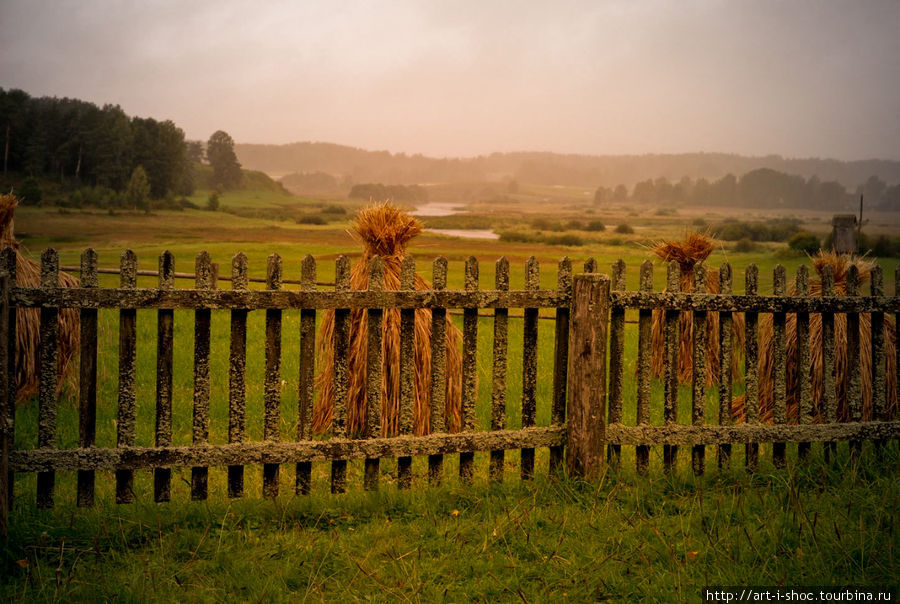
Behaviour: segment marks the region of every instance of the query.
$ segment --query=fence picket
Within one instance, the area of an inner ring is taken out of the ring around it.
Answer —
[[[538,339],[538,308],[525,308],[524,312],[523,325],[523,346],[521,428],[534,427],[536,410],[537,351]],[[525,289],[531,291],[537,291],[540,286],[540,268],[537,260],[532,255],[527,261],[525,267]],[[533,478],[535,453],[534,448],[523,448],[520,453],[520,476],[524,481]]]
[[[96,430],[97,362],[97,309],[80,309],[80,344],[79,379],[79,446],[85,448],[94,446]],[[95,474],[93,470],[79,470],[77,476],[77,506],[82,507],[92,507],[94,502]],[[80,285],[84,288],[93,288],[99,285],[97,273],[97,253],[92,249],[86,249],[81,257]]]
[[[478,313],[477,307],[464,308],[463,327],[462,384],[462,403],[461,415],[462,423],[461,430],[468,432],[475,430],[475,406],[477,395],[477,347]],[[465,265],[465,291],[470,292],[477,292],[479,285],[479,270],[478,261],[472,256],[468,256]],[[473,477],[474,469],[474,452],[462,452],[459,458],[459,477],[465,483],[470,483]]]
[[[786,341],[785,337],[786,325],[786,313],[776,311],[773,315],[773,366],[774,374],[772,400],[773,398],[773,419],[775,424],[783,424],[787,423],[786,410],[787,395],[786,380]],[[773,278],[773,294],[777,296],[785,295],[786,289],[786,272],[783,265],[778,264],[774,269]],[[773,464],[777,467],[783,467],[786,463],[786,444],[781,442],[775,442],[772,446]]]
[[[430,417],[431,433],[448,432],[445,420],[446,394],[446,308],[432,308],[431,337],[431,374]],[[439,257],[433,261],[433,277],[432,288],[437,291],[445,289],[447,278],[447,258]],[[443,455],[430,455],[428,459],[430,485],[437,485],[441,484],[443,469]]]
[[[300,326],[300,355],[297,441],[309,440],[313,437],[311,423],[315,384],[315,351],[316,335],[315,331],[316,309],[304,307],[301,311]],[[295,493],[304,495],[310,493],[312,462],[297,462],[295,469]],[[316,289],[316,261],[311,255],[306,255],[302,261],[301,276],[301,286],[303,290],[311,291]]]
[[[399,427],[401,435],[411,435],[413,431],[413,426],[415,398],[415,309],[401,309],[400,340],[400,392]],[[400,289],[409,291],[415,289],[415,259],[409,254],[403,260],[401,267],[401,278]],[[401,456],[397,458],[398,475],[398,488],[407,490],[411,485],[412,458],[408,456]]]
[[[745,422],[749,424],[756,424],[759,420],[759,412],[758,347],[758,312],[745,312]],[[758,267],[754,264],[750,264],[745,271],[745,293],[749,296],[758,295]],[[746,453],[745,464],[748,471],[755,471],[758,466],[758,443],[746,443]]]
[[[349,309],[335,309],[334,314],[333,353],[334,377],[334,402],[332,426],[333,437],[344,438],[346,434],[346,424],[348,405],[348,395],[349,367],[348,363],[349,351],[349,323],[350,313]],[[350,291],[350,264],[347,256],[341,255],[335,260],[335,291]],[[346,459],[336,459],[332,461],[331,474],[331,493],[342,493],[346,491],[346,473],[347,463]]]
[[[800,425],[812,424],[813,416],[811,392],[813,376],[810,360],[810,320],[808,312],[799,312],[797,316],[796,331],[798,358],[797,356],[797,367],[799,386],[798,421]],[[805,297],[809,295],[809,270],[804,264],[797,268],[795,287],[798,296]],[[806,458],[810,449],[810,442],[799,442],[798,447],[798,455],[801,460]]]
[[[678,400],[678,368],[679,346],[678,337],[679,333],[680,311],[669,309],[665,311],[665,358],[666,362],[664,380],[664,421],[666,425],[677,424]],[[666,292],[675,293],[680,292],[680,268],[676,261],[671,261],[667,268],[667,275]],[[663,451],[664,467],[667,473],[671,472],[675,466],[677,455],[677,445],[664,445]]]
[[[10,479],[12,475],[9,470],[9,458],[13,443],[12,443],[9,429],[10,425],[7,419],[10,413],[9,406],[10,402],[4,391],[0,404],[0,537],[5,541],[8,536],[8,519],[10,507],[9,499]],[[4,339],[8,338],[9,294],[9,274],[3,269],[0,273],[0,347],[0,383],[7,387],[3,389],[8,391],[8,385],[11,375],[9,371],[8,350],[3,344]]]
[[[637,373],[636,422],[638,426],[650,424],[651,377],[651,349],[652,309],[640,309],[639,313]],[[645,445],[638,445],[636,449],[636,470],[638,474],[643,476],[648,474],[649,468],[650,447]],[[639,287],[641,292],[651,292],[653,279],[653,264],[649,259],[641,263],[640,274],[640,283]]]
[[[823,390],[821,398],[822,409],[825,423],[836,423],[836,394],[834,336],[834,315],[830,313],[821,313],[822,326]],[[833,267],[827,265],[822,268],[822,287],[821,296],[830,297],[834,295],[834,272]],[[827,461],[836,451],[836,443],[827,441],[824,445],[824,452]]]
[[[174,311],[170,309],[159,309],[157,313],[157,351],[155,441],[157,447],[172,445],[172,418]],[[159,502],[168,502],[171,497],[171,468],[162,467],[154,469],[154,501]],[[175,270],[174,257],[171,252],[166,251],[159,257],[158,286],[160,290],[174,289],[174,274]]]
[[[861,342],[860,331],[860,317],[858,312],[848,312],[846,316],[847,336],[847,365],[848,375],[846,395],[849,421],[856,422],[862,421],[861,369],[860,364],[861,360],[860,347]],[[851,264],[847,272],[845,294],[850,297],[855,297],[859,295],[860,285],[860,277],[858,268],[855,264]],[[856,455],[860,452],[861,442],[855,439],[849,443],[851,453]]]
[[[15,403],[17,396],[16,360],[17,348],[17,309],[10,304],[7,315],[7,339],[5,343],[7,351],[7,388],[5,393],[7,414],[5,418],[7,425],[8,440],[11,448],[15,440]],[[17,280],[17,257],[16,250],[12,247],[5,247],[2,252],[3,257],[2,261],[8,275],[8,285],[10,290],[16,286]],[[11,469],[7,474],[7,508],[12,509],[14,496],[14,473]]]
[[[706,364],[707,342],[707,313],[703,311],[694,311],[692,324],[693,330],[692,339],[693,343],[692,356],[692,426],[703,426],[705,421],[706,393]],[[694,474],[698,476],[704,474],[705,460],[705,445],[697,444],[692,447],[692,467]],[[701,265],[694,268],[694,292],[706,292],[706,268]]]
[[[501,430],[505,427],[506,405],[508,326],[508,308],[496,308],[494,319],[491,406],[491,430]],[[489,474],[492,481],[499,482],[503,481],[505,451],[501,449],[490,451]],[[509,289],[509,263],[507,257],[502,257],[496,262],[495,283],[495,289],[504,291]]]
[[[265,384],[263,439],[275,443],[280,441],[281,367],[281,347],[282,311],[278,309],[266,309]],[[279,464],[263,464],[263,496],[268,499],[277,497],[279,490]],[[268,257],[266,289],[271,290],[279,290],[282,286],[282,260],[279,254],[273,254]]]
[[[573,286],[571,261],[565,256],[558,262],[557,285],[557,291],[559,295],[564,297],[570,303],[557,307],[556,314],[554,341],[553,395],[551,413],[551,425],[556,426],[563,425],[566,421],[566,409],[570,308]],[[550,447],[549,456],[549,466],[551,474],[562,466],[564,447]]]
[[[885,420],[887,394],[885,346],[884,321],[884,312],[874,312],[870,314],[872,385],[872,407],[870,416],[862,417],[866,421]],[[875,298],[884,296],[883,277],[883,271],[881,265],[875,264],[870,271],[870,295]],[[884,443],[879,443],[879,447]]]
[[[719,406],[718,421],[720,425],[731,425],[733,421],[732,413],[733,391],[733,368],[732,364],[734,335],[733,330],[733,314],[729,311],[721,311],[719,315],[719,356],[720,378],[718,388],[718,400]],[[721,295],[731,295],[733,278],[731,265],[725,261],[719,269],[719,290]],[[730,469],[732,444],[722,444],[717,446],[717,462],[720,470]]]
[[[211,312],[209,308],[198,308],[195,312],[194,368],[192,440],[194,445],[207,444],[209,435],[210,349],[210,332]],[[196,280],[194,286],[199,290],[207,290],[212,288],[211,269],[211,260],[207,251],[202,251],[196,256],[195,267]],[[206,500],[208,493],[208,467],[192,467],[191,476],[191,499],[196,500]]]
[[[120,313],[119,330],[119,375],[117,429],[117,447],[133,446],[135,441],[136,363],[136,309],[121,309]],[[127,249],[121,256],[120,288],[125,289],[135,289],[137,284],[137,259],[133,251]],[[116,470],[116,502],[121,504],[134,502],[134,478],[132,470]]]
[[[246,391],[246,371],[247,311],[243,309],[235,309],[230,312],[229,390],[229,424],[228,443],[241,443],[245,439]],[[248,288],[248,262],[246,256],[242,251],[232,257],[232,290],[242,291]],[[227,470],[228,494],[230,498],[242,497],[244,490],[244,465],[230,465]]]
[[[382,436],[381,414],[382,396],[382,335],[383,313],[381,309],[372,308],[367,310],[367,350],[366,373],[366,435],[369,439]],[[384,260],[379,256],[375,256],[370,260],[368,288],[372,291],[384,291]],[[364,486],[365,490],[376,490],[378,486],[380,458],[366,458],[365,463]]]
[[[613,307],[610,311],[609,334],[609,400],[608,419],[609,423],[622,423],[623,394],[625,323],[625,307]],[[624,291],[626,287],[625,263],[621,259],[612,264],[612,276],[611,289],[615,291]],[[608,458],[610,465],[614,468],[618,468],[620,464],[621,445],[611,443],[608,447]]]

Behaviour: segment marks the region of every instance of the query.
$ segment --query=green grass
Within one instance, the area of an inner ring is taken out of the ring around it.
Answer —
[[[70,472],[57,477],[57,509],[34,510],[34,475],[18,476],[10,539],[3,550],[0,598],[45,601],[92,599],[179,601],[239,600],[520,601],[618,599],[695,601],[703,584],[897,584],[895,514],[900,494],[895,477],[900,467],[900,453],[893,442],[879,459],[866,444],[861,466],[850,460],[843,445],[834,464],[826,464],[817,445],[808,466],[773,470],[769,447],[762,447],[760,472],[750,477],[743,472],[742,448],[735,447],[734,471],[716,472],[714,448],[707,448],[707,476],[693,478],[686,447],[672,476],[662,473],[661,448],[653,448],[649,480],[634,475],[634,448],[623,448],[621,474],[588,484],[561,476],[547,477],[547,451],[538,450],[536,481],[521,484],[517,477],[518,451],[507,452],[506,484],[487,486],[487,456],[478,454],[475,486],[467,487],[456,481],[457,456],[447,456],[443,488],[427,488],[425,459],[415,460],[416,487],[410,492],[397,492],[394,461],[383,461],[380,493],[361,493],[362,464],[349,466],[350,494],[328,495],[329,465],[315,463],[313,495],[293,497],[293,468],[281,468],[281,496],[274,502],[261,500],[261,471],[247,469],[244,500],[228,501],[223,468],[210,469],[210,501],[189,502],[189,470],[174,472],[172,504],[152,504],[152,474],[136,472],[137,504],[116,506],[111,473],[97,473],[97,508],[83,511],[74,507],[75,479]],[[274,251],[284,256],[286,278],[299,278],[300,259],[309,252],[319,260],[318,279],[333,280],[333,258],[341,252],[355,256],[359,246],[346,233],[347,221],[312,228],[272,219],[199,211],[129,215],[20,208],[15,226],[34,255],[47,244],[60,249],[62,264],[77,264],[80,251],[89,244],[99,250],[101,266],[115,266],[125,246],[137,250],[141,268],[156,268],[158,254],[167,248],[175,252],[178,271],[192,272],[195,252],[206,248],[227,275],[231,256],[240,249],[249,255],[251,275],[264,276],[266,256]],[[534,253],[542,262],[541,287],[555,288],[557,260],[568,253],[577,271],[586,257],[596,257],[603,272],[619,257],[627,261],[627,288],[637,288],[639,264],[649,256],[644,247],[603,243],[572,248],[424,236],[411,246],[420,274],[430,278],[430,259],[442,253],[450,259],[449,288],[462,289],[464,260],[471,253],[481,260],[481,287],[494,285],[494,260],[503,254],[511,259],[511,288],[524,287],[524,260]],[[97,445],[115,445],[118,320],[116,311],[101,311]],[[193,346],[193,312],[175,312],[174,444],[190,444]],[[137,445],[153,444],[156,351],[154,311],[138,311]],[[212,325],[210,442],[226,442],[229,313],[215,312]],[[294,439],[297,411],[299,317],[297,311],[285,311],[283,329],[281,432],[284,439]],[[262,438],[263,312],[248,316],[247,426],[249,440]],[[771,292],[772,272],[778,261],[792,274],[803,258],[777,258],[769,251],[736,255],[718,250],[710,261],[712,268],[727,258],[735,270],[735,292],[743,292],[743,271],[751,261],[760,266],[760,291]],[[520,427],[522,320],[510,318],[506,426]],[[553,322],[539,321],[537,425],[548,425],[552,382]],[[482,430],[489,425],[492,319],[479,320],[477,421]],[[636,325],[626,325],[624,421],[634,422]],[[77,443],[77,407],[71,391],[64,391],[59,408],[59,447]],[[36,404],[31,400],[17,409],[16,447],[36,447]],[[662,384],[653,380],[651,422],[662,422]],[[682,387],[678,400],[681,422],[690,417],[690,388]],[[883,262],[889,294],[896,259]],[[716,398],[710,389],[706,417],[716,418]],[[664,284],[664,267],[655,267],[655,286]],[[115,287],[117,276],[102,276],[101,285]],[[143,277],[138,285],[152,288],[156,279]]]

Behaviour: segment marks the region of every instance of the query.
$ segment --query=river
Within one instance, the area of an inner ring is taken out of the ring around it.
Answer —
[[[417,207],[411,214],[422,217],[428,217],[449,216],[461,213],[464,211],[465,206],[453,203],[439,202],[431,202]],[[438,229],[426,228],[426,232],[434,233],[453,237],[473,239],[494,240],[499,239],[499,234],[489,229]]]

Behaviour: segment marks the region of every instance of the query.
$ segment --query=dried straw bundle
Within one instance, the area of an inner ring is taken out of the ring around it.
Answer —
[[[688,233],[683,240],[660,241],[651,248],[652,252],[666,263],[676,261],[680,268],[679,282],[682,292],[694,292],[695,267],[705,261],[714,249],[713,241],[706,233]],[[693,375],[693,312],[685,311],[680,313],[679,330],[678,372],[679,382],[690,383]],[[719,313],[709,311],[707,315],[706,384],[711,385],[718,383],[720,374]],[[665,311],[653,311],[651,335],[651,374],[663,378],[665,371]],[[743,349],[744,333],[743,317],[735,314],[733,318],[733,331],[737,341],[737,350]],[[719,273],[709,270],[706,274],[705,289],[707,293],[720,293]],[[732,376],[738,377],[738,354],[732,354]]]
[[[396,207],[386,203],[369,206],[359,212],[353,228],[365,245],[363,255],[351,270],[351,289],[367,289],[369,281],[369,264],[372,257],[379,256],[384,260],[384,289],[399,290],[401,270],[407,242],[422,231],[422,223]],[[399,433],[400,399],[400,310],[386,308],[383,314],[382,352],[383,356],[382,379],[381,434],[386,436]],[[355,310],[350,313],[350,339],[347,430],[350,435],[364,434],[366,417],[367,337],[367,311]],[[415,312],[414,331],[414,434],[430,434],[431,350],[431,310],[420,309]],[[334,384],[333,349],[334,311],[324,311],[318,344],[319,374],[317,380],[319,396],[313,415],[313,430],[322,434],[331,427],[334,399]],[[461,333],[448,318],[446,333],[446,372],[445,423],[449,432],[457,432],[461,425]],[[414,287],[418,290],[431,290],[431,285],[417,274]]]
[[[16,350],[15,354],[16,370],[17,400],[21,400],[37,393],[39,386],[40,357],[39,353],[40,329],[40,310],[36,308],[19,308],[16,312]],[[40,265],[27,257],[20,250],[20,245],[16,240],[14,234],[14,215],[18,202],[14,194],[1,194],[0,199],[0,249],[11,247],[16,251],[16,283],[21,286],[40,287],[41,277]],[[58,382],[60,386],[69,378],[74,376],[72,362],[79,348],[80,330],[79,313],[73,309],[62,309],[59,314]],[[79,280],[71,275],[60,271],[59,282],[61,287],[79,287]]]
[[[760,421],[767,424],[773,421],[773,385],[774,381],[773,320],[771,314],[760,317],[759,330],[759,381]],[[847,274],[851,265],[856,265],[861,284],[867,282],[874,263],[861,258],[821,251],[812,260],[819,279],[810,282],[810,296],[820,296],[822,291],[822,275],[827,265],[834,270],[834,295],[845,295]],[[806,372],[799,369],[796,314],[787,314],[785,328],[786,350],[786,392],[787,421],[792,424],[798,421],[800,379],[808,379]],[[847,333],[847,319],[845,314],[835,314],[834,319],[836,408],[837,421],[844,422],[850,420],[848,394],[849,383]],[[871,314],[860,312],[859,321],[860,388],[862,400],[862,417],[864,421],[873,420],[873,391]],[[822,315],[810,314],[809,321],[811,384],[811,398],[815,421],[824,421],[822,401],[824,388],[822,338]],[[884,334],[886,397],[886,407],[891,414],[897,405],[897,363],[895,339],[896,326],[892,317],[885,315]],[[745,396],[734,400],[733,413],[736,420],[743,421],[745,414]],[[796,294],[796,289],[791,289],[791,295]]]

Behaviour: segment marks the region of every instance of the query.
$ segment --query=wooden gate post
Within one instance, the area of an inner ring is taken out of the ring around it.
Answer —
[[[9,455],[12,444],[9,418],[14,411],[14,399],[8,395],[9,391],[8,382],[10,378],[8,358],[9,349],[7,345],[9,326],[9,274],[3,270],[0,274],[0,537],[6,538],[8,531],[9,495],[10,490]]]
[[[599,475],[603,468],[606,444],[606,357],[610,302],[610,278],[606,275],[590,273],[575,276],[572,304],[572,323],[569,348],[569,375],[567,464],[570,473],[590,478]]]

